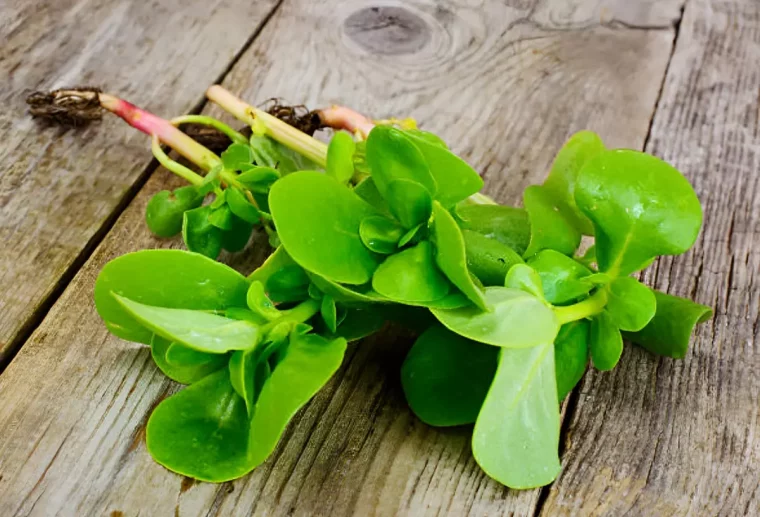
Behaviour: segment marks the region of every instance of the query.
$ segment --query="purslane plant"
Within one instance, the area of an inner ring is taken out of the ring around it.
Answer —
[[[624,338],[662,356],[684,357],[694,326],[712,316],[709,307],[648,288],[633,276],[661,255],[684,254],[696,240],[703,219],[700,204],[688,181],[675,169],[657,158],[637,151],[607,149],[595,133],[579,132],[561,149],[545,182],[525,189],[523,208],[501,206],[480,193],[483,183],[479,175],[437,136],[417,129],[410,120],[373,122],[343,106],[318,112],[323,124],[337,129],[328,146],[214,86],[207,96],[252,129],[250,140],[214,119],[193,118],[223,131],[232,142],[221,157],[188,143],[168,121],[141,128],[117,109],[112,110],[154,138],[154,152],[169,169],[190,181],[191,187],[155,196],[145,217],[156,234],[170,236],[181,230],[190,251],[148,250],[122,256],[105,265],[95,285],[96,308],[113,335],[149,346],[157,366],[171,379],[190,386],[162,402],[150,416],[146,445],[155,459],[169,469],[202,480],[218,482],[241,477],[268,458],[292,416],[329,380],[339,367],[348,343],[380,330],[385,322],[413,319],[420,334],[401,367],[402,386],[412,412],[432,426],[473,425],[473,457],[488,475],[513,489],[548,485],[559,474],[560,403],[581,379],[589,363],[602,372],[614,368],[623,353]],[[258,221],[264,222],[275,250],[263,264],[247,277],[214,260],[220,249],[242,250]],[[167,144],[207,173],[203,177],[163,156],[158,142]],[[98,99],[108,110],[110,95]]]

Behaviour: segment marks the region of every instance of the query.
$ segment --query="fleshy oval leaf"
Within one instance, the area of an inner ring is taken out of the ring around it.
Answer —
[[[447,279],[440,271],[434,262],[432,246],[429,241],[423,241],[415,246],[388,257],[377,269],[372,279],[372,286],[375,291],[385,297],[398,302],[415,302],[419,303],[430,302],[444,298],[448,294],[451,285]]]
[[[586,162],[576,179],[575,198],[577,206],[593,222],[596,241],[596,258],[600,271],[616,276],[625,276],[644,267],[658,255],[675,255],[685,252],[694,244],[702,223],[702,211],[698,198],[686,178],[675,168],[654,156],[631,150],[616,150],[601,152]]]
[[[376,253],[387,255],[395,252],[400,238],[404,235],[405,231],[403,227],[393,220],[382,216],[369,216],[362,220],[359,231],[362,241],[367,248]]]
[[[332,178],[318,172],[302,171],[286,176],[274,184],[270,193],[269,202],[273,218],[282,244],[294,261],[306,269],[337,282],[359,285],[369,282],[381,259],[363,245],[359,233],[361,221],[367,217],[378,213],[352,191]]]
[[[493,310],[485,312],[473,306],[450,310],[430,309],[435,317],[450,330],[470,339],[483,343],[508,348],[527,348],[553,342],[559,330],[559,323],[552,309],[547,306],[544,301],[522,290],[503,287],[486,287],[485,292],[485,300]]]
[[[339,131],[334,134],[329,143],[327,151],[326,166],[326,170],[327,174],[333,177],[339,182],[345,184],[350,181],[354,173],[354,168],[353,157],[356,147],[356,145],[352,137],[346,132]]]
[[[634,278],[630,277],[622,277],[614,280],[607,286],[607,303],[605,310],[621,331],[638,331],[645,327],[654,316],[656,311],[656,299],[654,293],[647,287]]]

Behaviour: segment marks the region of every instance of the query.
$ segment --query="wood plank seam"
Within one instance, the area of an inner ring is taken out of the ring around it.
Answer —
[[[78,271],[92,255],[97,247],[111,230],[122,213],[133,201],[138,194],[145,186],[148,180],[159,165],[155,159],[151,159],[134,183],[130,186],[111,212],[104,220],[102,225],[96,230],[85,245],[58,279],[48,296],[44,298],[9,343],[9,348],[5,356],[0,358],[0,376],[29,338],[46,317],[52,307],[72,280]],[[234,55],[225,68],[211,84],[220,84],[235,65],[251,46],[267,24],[282,5],[285,0],[278,0],[270,11],[255,28],[251,35]],[[193,114],[199,114],[209,101],[203,96],[188,113]]]

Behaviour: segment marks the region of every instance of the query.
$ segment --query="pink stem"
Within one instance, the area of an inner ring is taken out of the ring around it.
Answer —
[[[352,133],[359,133],[364,138],[366,138],[375,125],[370,119],[354,110],[343,106],[334,105],[328,108],[320,110],[317,112],[323,124],[334,129],[339,129],[346,130]]]
[[[167,145],[192,162],[207,171],[222,162],[218,156],[191,138],[169,122],[122,99],[108,94],[99,94],[99,100],[102,107],[120,117],[131,126],[149,135],[158,137],[161,142]]]

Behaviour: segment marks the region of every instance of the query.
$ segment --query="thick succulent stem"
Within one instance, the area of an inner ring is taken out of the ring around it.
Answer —
[[[353,134],[358,134],[362,139],[366,139],[370,132],[374,128],[375,123],[367,117],[356,111],[343,106],[334,105],[318,111],[317,112],[323,124],[328,127],[339,130],[345,130]]]
[[[250,126],[255,133],[268,135],[273,139],[311,160],[322,167],[326,166],[327,147],[324,143],[291,126],[266,112],[248,104],[219,85],[214,85],[209,88],[206,93],[207,98],[218,105],[239,120]]]
[[[221,160],[218,156],[188,136],[171,123],[124,100],[108,94],[100,93],[99,97],[101,106],[124,120],[131,126],[151,136],[156,136],[163,143],[167,145],[184,157],[201,168],[207,171],[220,164]]]

